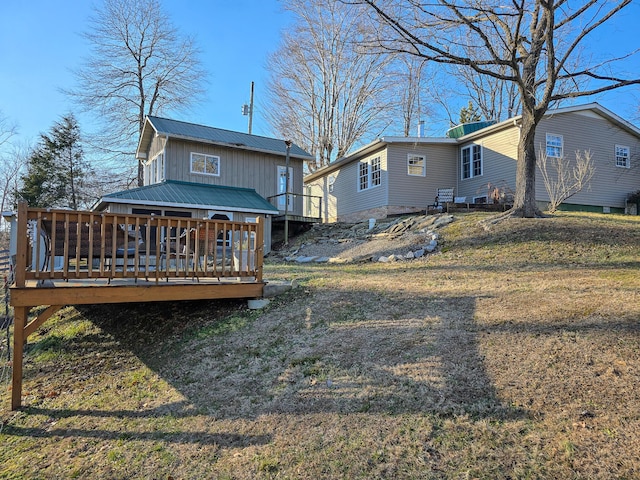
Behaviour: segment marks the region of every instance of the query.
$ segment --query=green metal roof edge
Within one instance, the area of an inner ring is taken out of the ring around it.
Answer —
[[[104,195],[99,203],[100,204],[113,200],[124,200],[141,201],[135,198],[131,195],[144,190],[159,189],[168,185],[173,185],[182,186],[188,188],[193,188],[215,190],[222,190],[247,193],[255,195],[256,199],[260,199],[261,206],[237,207],[242,209],[253,208],[257,210],[267,210],[275,213],[279,210],[260,195],[253,189],[245,187],[235,187],[223,185],[216,185],[204,184],[174,180],[166,180],[158,183],[112,193]],[[145,200],[151,203],[155,202],[164,204],[171,203],[166,201],[158,200]],[[176,206],[186,203],[175,200]],[[231,205],[215,205],[217,206],[234,207]],[[203,206],[207,204],[202,203]]]

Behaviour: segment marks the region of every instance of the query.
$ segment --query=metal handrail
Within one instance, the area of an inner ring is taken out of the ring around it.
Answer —
[[[322,217],[322,197],[320,196],[292,193],[281,193],[276,195],[267,197],[267,200],[281,211],[286,211],[287,214],[319,219]],[[293,205],[288,208],[283,208],[279,201],[280,197],[285,197],[285,203],[287,196],[293,199]],[[299,197],[303,200],[301,206],[299,202],[295,202]]]

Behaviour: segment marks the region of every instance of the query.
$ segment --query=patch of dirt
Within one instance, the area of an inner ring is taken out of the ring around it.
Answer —
[[[297,256],[310,256],[325,257],[341,260],[345,262],[354,261],[368,261],[380,256],[387,256],[393,254],[403,254],[425,247],[432,239],[433,232],[440,226],[453,222],[453,217],[449,215],[412,215],[378,221],[371,229],[368,221],[355,224],[338,223],[324,224],[316,224],[310,230],[290,239],[289,245],[280,245],[273,249],[269,258],[276,260],[281,260]]]

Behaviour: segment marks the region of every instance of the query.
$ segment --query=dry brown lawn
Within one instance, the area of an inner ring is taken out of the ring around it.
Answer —
[[[461,215],[443,231],[440,252],[423,259],[393,264],[297,265],[270,262],[265,275],[272,279],[297,279],[302,286],[276,299],[263,311],[248,311],[244,302],[196,302],[68,308],[31,338],[25,368],[25,409],[10,413],[7,387],[1,398],[3,426],[0,435],[0,478],[217,479],[634,479],[640,474],[640,217],[563,213],[547,219],[505,221],[486,231],[477,224],[484,214]]]

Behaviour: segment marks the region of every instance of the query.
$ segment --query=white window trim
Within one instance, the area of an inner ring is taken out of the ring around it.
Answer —
[[[556,134],[552,133],[546,133],[545,142],[545,152],[548,158],[563,158],[564,154],[564,142],[563,135]],[[553,155],[549,155],[549,150],[550,144],[549,146],[550,137],[558,138],[560,141],[560,145],[559,147],[555,145],[551,145],[551,148],[559,148],[560,152],[560,156]]]
[[[483,144],[474,143],[463,147],[460,151],[460,174],[461,180],[468,180],[477,177],[483,176],[484,170],[484,159]],[[474,175],[474,147],[477,147],[480,153],[480,173]],[[464,176],[464,167],[463,163],[464,153],[465,149],[469,151],[469,176],[467,177]]]
[[[630,147],[622,145],[615,145],[615,149],[614,153],[615,157],[615,163],[616,167],[621,168],[625,168],[629,169],[630,167]],[[625,163],[626,164],[622,165],[618,163],[618,158],[624,158],[618,155],[618,149],[626,149]]]
[[[219,156],[207,154],[199,152],[190,152],[190,173],[194,174],[211,176],[215,176],[219,177],[221,168],[220,160]],[[200,155],[205,157],[205,166],[208,158],[213,158],[217,163],[217,173],[212,173],[196,171],[193,169],[193,165],[194,155]]]
[[[357,181],[357,187],[359,192],[367,190],[378,187],[382,185],[382,163],[380,155],[372,158],[358,162]],[[363,187],[361,184],[361,179],[365,177],[361,173],[361,165],[366,163],[367,167],[367,176],[366,174],[367,185]],[[373,163],[377,160],[378,166],[378,171],[379,179],[377,184],[373,184],[374,176]]]
[[[407,156],[407,175],[412,176],[417,176],[426,177],[426,155],[421,155],[409,153]],[[411,173],[412,168],[416,170],[419,168],[421,169],[421,173]],[[412,164],[411,162],[416,160],[417,159],[421,160],[420,164]]]

